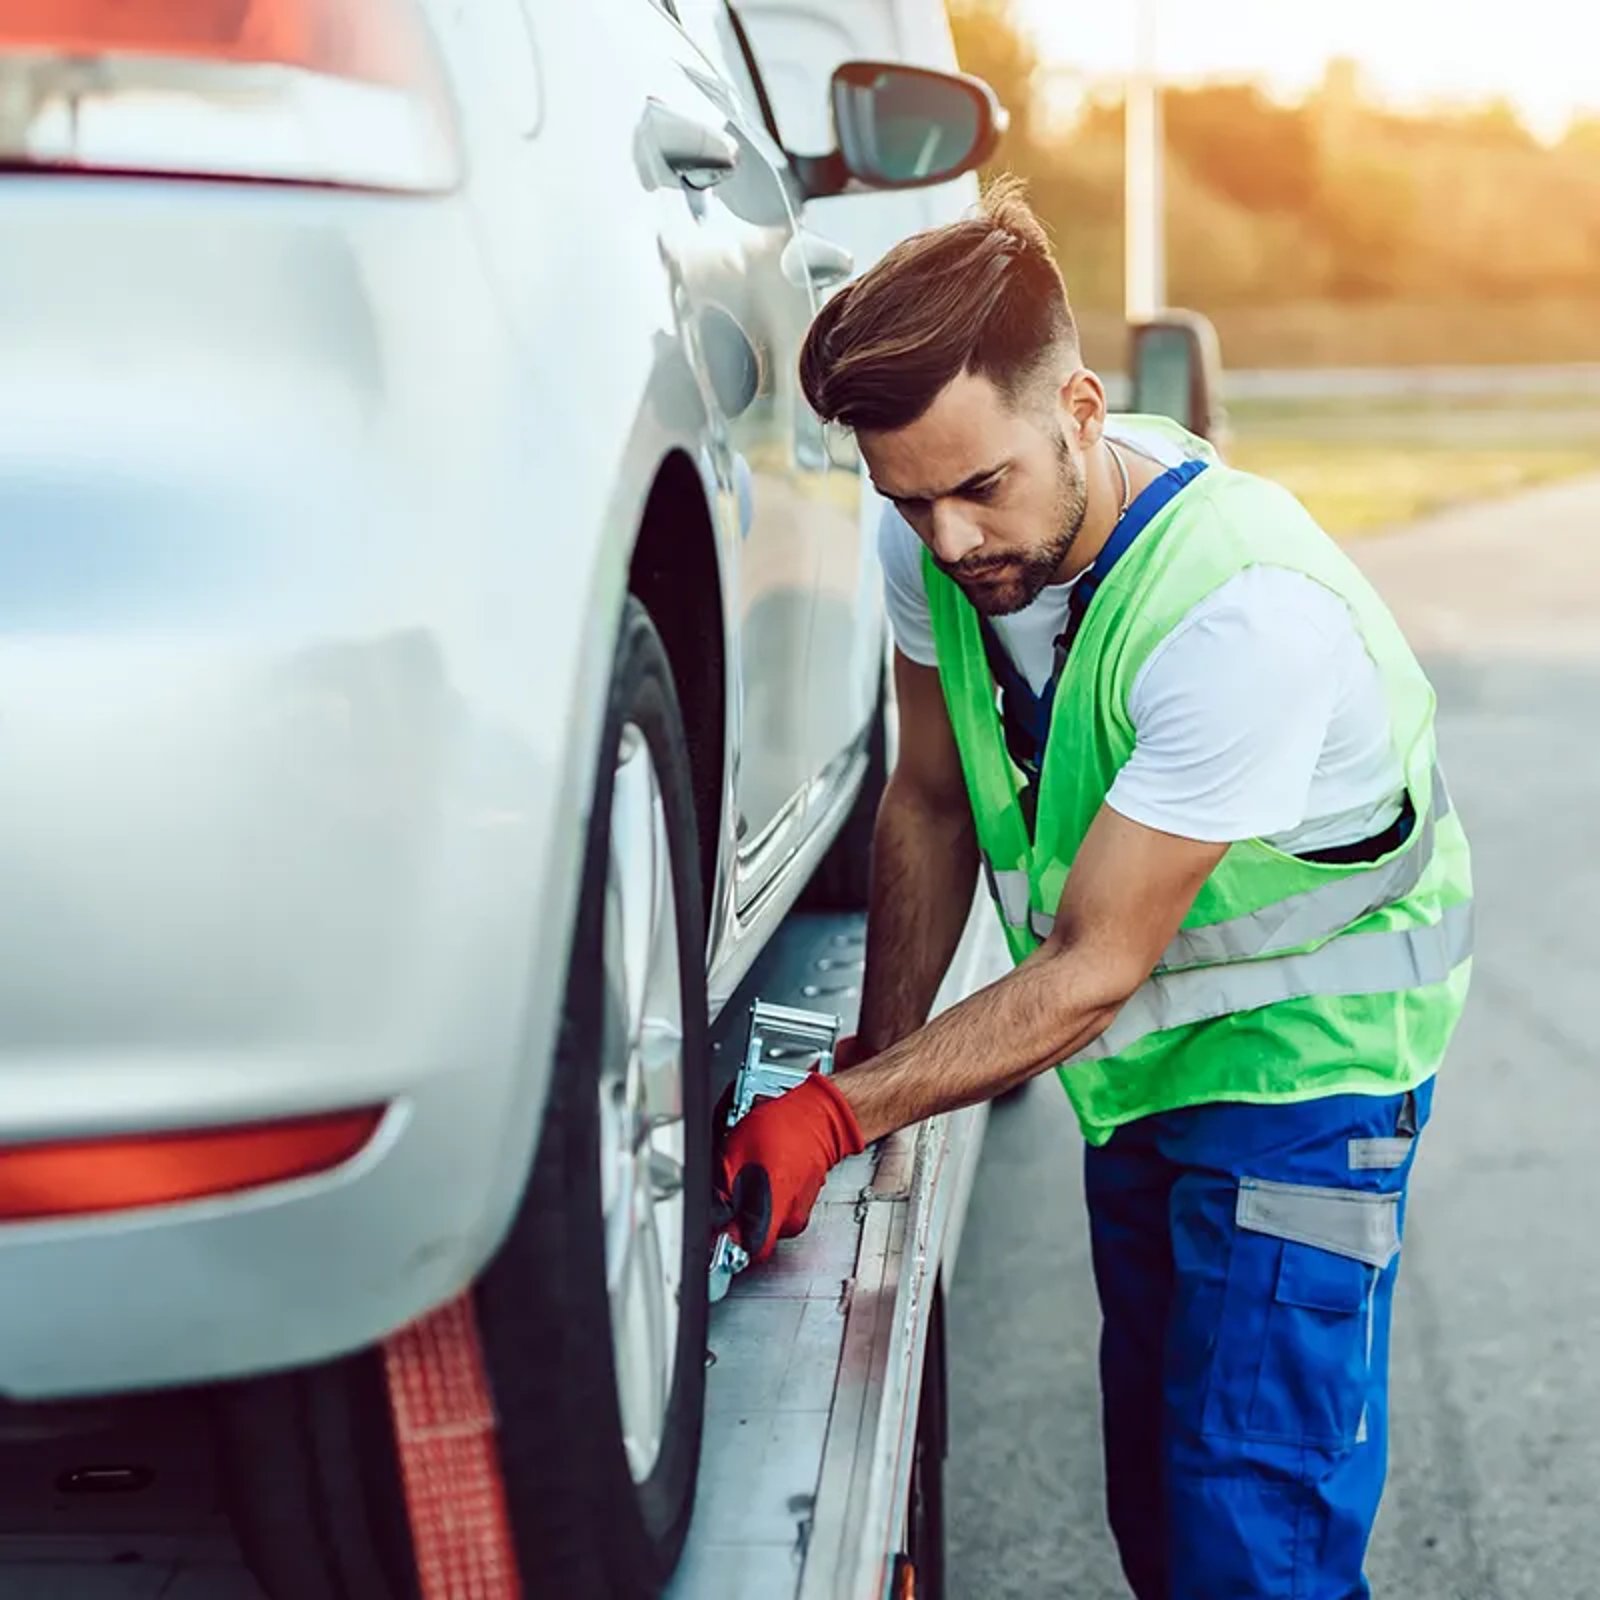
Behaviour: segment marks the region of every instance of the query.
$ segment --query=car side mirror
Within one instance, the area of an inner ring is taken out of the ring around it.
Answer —
[[[826,156],[797,158],[796,166],[806,200],[841,193],[853,184],[872,189],[909,189],[940,184],[979,166],[991,155],[1010,119],[991,87],[979,77],[887,62],[851,60],[834,70],[830,91],[837,150]]]
[[[1129,367],[1132,411],[1171,418],[1193,433],[1219,446],[1226,435],[1226,417],[1221,401],[1221,347],[1211,321],[1199,313],[1174,308],[1130,327]]]

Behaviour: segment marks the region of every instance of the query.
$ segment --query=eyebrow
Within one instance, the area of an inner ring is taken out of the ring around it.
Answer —
[[[970,475],[952,488],[924,493],[898,493],[886,488],[874,481],[873,487],[885,498],[895,502],[910,501],[931,502],[935,500],[960,496],[971,492],[999,475],[1013,465],[1009,459]]]

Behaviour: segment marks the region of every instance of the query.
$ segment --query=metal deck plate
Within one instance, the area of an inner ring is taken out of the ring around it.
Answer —
[[[769,1264],[739,1274],[725,1300],[712,1308],[703,1463],[690,1542],[666,1600],[793,1600],[802,1590],[837,1600],[878,1600],[849,1588],[853,1534],[841,1512],[858,1490],[885,1493],[900,1440],[882,1437],[883,1405],[886,1382],[901,1385],[921,1374],[888,1370],[897,1322],[910,1309],[899,1302],[911,1190],[932,1176],[912,1171],[915,1140],[904,1135],[838,1166],[830,1175],[806,1233],[785,1243]],[[846,1033],[853,1027],[859,1002],[863,918],[797,916],[774,943],[745,986],[766,1001],[840,1013]],[[984,906],[971,922],[938,1004],[947,1005],[1009,966]],[[982,1113],[963,1112],[956,1138],[938,1143],[960,1167],[940,1174],[943,1202],[958,1220],[981,1132]],[[748,1001],[730,1005],[725,1017],[742,1024]],[[877,1465],[885,1482],[868,1485]],[[927,1207],[913,1214],[925,1226]]]

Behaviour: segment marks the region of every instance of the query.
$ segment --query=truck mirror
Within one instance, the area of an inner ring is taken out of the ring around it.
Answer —
[[[1219,341],[1211,321],[1199,313],[1174,308],[1130,327],[1129,368],[1133,412],[1167,416],[1197,435],[1219,445],[1226,431],[1226,417],[1221,401],[1221,362]]]

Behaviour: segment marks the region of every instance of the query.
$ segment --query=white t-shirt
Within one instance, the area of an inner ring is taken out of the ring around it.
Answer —
[[[1287,853],[1299,854],[1364,840],[1386,829],[1401,812],[1404,785],[1379,674],[1347,606],[1336,594],[1298,572],[1256,565],[1234,576],[1196,605],[1142,665],[1129,694],[1136,746],[1108,792],[1107,803],[1127,818],[1167,833],[1213,843],[1262,838]],[[918,535],[890,505],[880,523],[880,548],[889,618],[897,647],[914,663],[936,664]],[[1000,643],[1037,693],[1047,682],[1053,661],[1053,642],[1065,622],[1072,583],[1049,586],[1024,610],[991,620]],[[1168,466],[1179,462],[1168,440],[1131,431],[1112,435]]]

